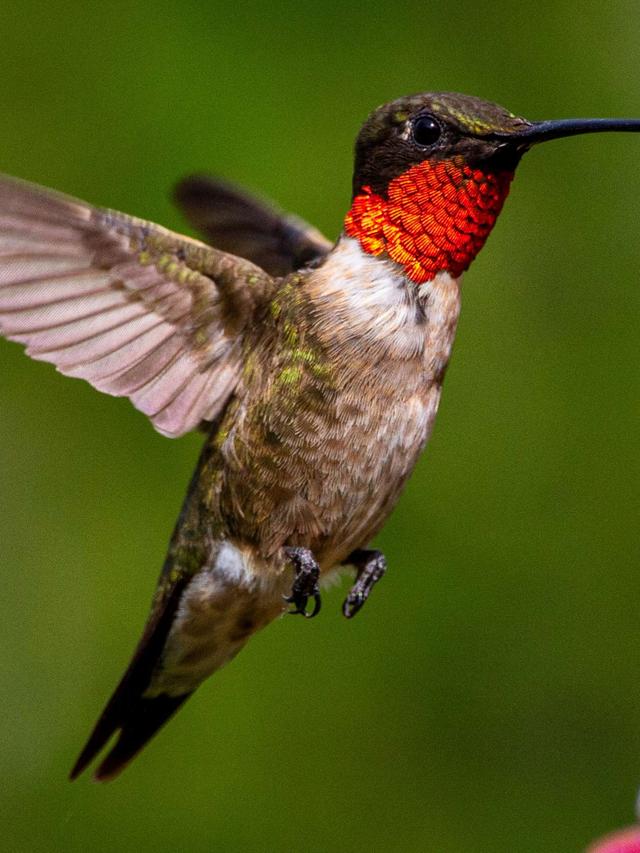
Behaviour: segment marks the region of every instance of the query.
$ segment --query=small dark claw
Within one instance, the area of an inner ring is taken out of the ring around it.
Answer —
[[[318,582],[320,570],[318,564],[309,549],[302,548],[286,547],[285,551],[293,564],[295,571],[295,576],[290,595],[283,597],[286,602],[294,605],[295,609],[288,611],[292,615],[301,614],[306,618],[312,618],[320,612],[321,606],[321,599]],[[314,600],[314,606],[311,612],[306,611],[307,602],[311,596]]]
[[[320,612],[321,608],[321,597],[319,593],[314,593],[309,596],[301,596],[295,595],[283,596],[283,598],[286,602],[295,604],[295,609],[288,611],[290,615],[302,614],[305,618],[312,618]],[[312,611],[308,612],[305,608],[310,597],[313,597],[314,601],[314,606]]]
[[[387,566],[385,556],[379,550],[370,550],[358,549],[350,554],[344,563],[354,565],[357,569],[356,580],[343,604],[343,614],[346,618],[350,619],[361,609],[375,585],[385,574]]]
[[[351,619],[361,608],[365,602],[367,597],[365,593],[355,589],[355,584],[343,602],[342,610],[343,614],[347,619]]]
[[[289,611],[290,615],[302,614],[305,618],[312,618],[320,612],[321,608],[321,597],[319,593],[315,593],[311,596],[305,596],[299,597],[291,595],[292,596],[282,596],[286,602],[295,604],[295,609]],[[313,597],[314,603],[313,610],[309,612],[306,609],[306,605],[309,597]]]

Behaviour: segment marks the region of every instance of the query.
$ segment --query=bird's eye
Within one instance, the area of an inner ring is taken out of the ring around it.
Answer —
[[[412,133],[414,141],[422,147],[426,147],[435,143],[439,138],[441,134],[441,127],[437,120],[431,115],[423,115],[418,117],[413,121],[412,128]]]

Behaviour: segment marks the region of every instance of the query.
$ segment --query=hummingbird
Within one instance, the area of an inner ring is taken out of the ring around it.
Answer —
[[[640,119],[578,119],[531,122],[493,103],[460,94],[436,92],[404,97],[375,109],[357,134],[351,202],[339,238],[333,243],[303,221],[216,178],[198,175],[183,180],[174,192],[178,204],[205,242],[186,237],[141,219],[91,205],[9,177],[0,177],[0,333],[26,346],[28,354],[113,396],[127,396],[160,433],[172,438],[200,428],[207,435],[170,543],[144,631],[131,661],[70,773],[74,779],[110,744],[95,774],[100,781],[115,777],[208,676],[233,659],[253,634],[287,611],[311,618],[321,609],[320,582],[341,569],[355,572],[342,612],[352,619],[386,571],[385,555],[369,545],[395,505],[433,427],[459,316],[462,276],[485,243],[502,208],[521,156],[539,142],[597,131],[640,131]]]

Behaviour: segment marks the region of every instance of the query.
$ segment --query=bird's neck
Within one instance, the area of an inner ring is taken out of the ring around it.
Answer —
[[[407,369],[425,369],[430,376],[442,371],[448,362],[460,308],[460,277],[455,278],[447,272],[440,272],[427,282],[417,284],[409,278],[403,268],[389,258],[366,253],[357,239],[343,235],[322,265],[312,272],[307,284],[317,328],[326,342],[330,342],[344,361],[353,356],[354,363],[381,365],[387,360],[412,362],[413,366]]]
[[[385,197],[364,186],[354,199],[345,220],[345,232],[358,240],[364,252],[373,255],[386,255],[402,267],[407,277],[418,284],[433,280],[442,270],[457,279],[469,266],[484,244],[501,210],[514,173],[506,171],[495,172],[471,168],[459,158],[449,160],[425,161],[410,168],[390,181]]]

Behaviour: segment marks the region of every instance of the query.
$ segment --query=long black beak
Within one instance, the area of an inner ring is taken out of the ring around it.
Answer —
[[[550,140],[576,135],[590,133],[620,131],[640,132],[640,119],[621,118],[619,119],[578,119],[552,120],[533,123],[530,126],[512,133],[499,135],[503,140],[527,146]]]

